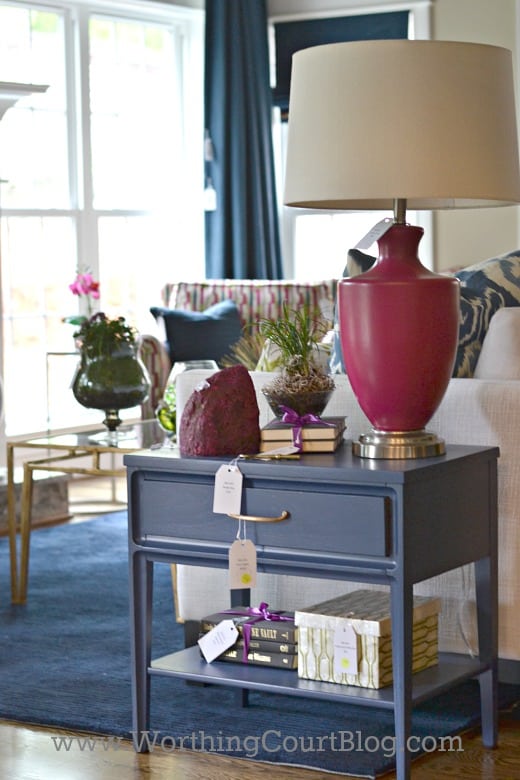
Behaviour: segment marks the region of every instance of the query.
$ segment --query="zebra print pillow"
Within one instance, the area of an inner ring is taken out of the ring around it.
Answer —
[[[515,251],[496,258],[492,258],[457,272],[456,277],[461,281],[461,316],[457,357],[453,376],[459,377],[472,377],[492,315],[502,306],[520,306],[520,253]]]
[[[520,306],[520,251],[516,250],[496,258],[489,259],[473,266],[463,269],[455,274],[465,288],[476,294],[484,295],[489,289],[501,294],[505,306]]]
[[[504,305],[504,299],[502,294],[490,288],[480,294],[461,287],[460,294],[460,307],[459,338],[454,369],[452,376],[459,378],[469,378],[473,376],[484,338],[492,316],[498,309]]]

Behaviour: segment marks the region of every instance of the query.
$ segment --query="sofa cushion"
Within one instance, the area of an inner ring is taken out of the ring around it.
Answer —
[[[231,346],[241,338],[242,328],[238,311],[236,304],[230,300],[225,300],[207,308],[204,312],[190,311],[160,307],[151,307],[150,311],[159,324],[163,324],[166,343],[172,363],[179,361],[211,359],[219,363],[224,356],[229,352]]]
[[[474,378],[483,379],[520,380],[520,307],[505,307],[498,310],[494,315],[489,326],[474,373]]]

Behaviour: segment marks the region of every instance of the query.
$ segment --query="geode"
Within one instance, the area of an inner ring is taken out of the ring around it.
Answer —
[[[211,456],[249,454],[256,454],[259,450],[260,442],[259,411],[254,386],[248,371],[244,366],[238,365],[220,370],[201,383],[193,392],[186,403],[181,419],[179,434],[181,455],[194,456]]]

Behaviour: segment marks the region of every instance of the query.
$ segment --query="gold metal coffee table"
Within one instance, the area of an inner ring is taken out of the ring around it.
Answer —
[[[24,604],[27,598],[28,576],[33,491],[33,473],[37,470],[67,474],[101,476],[121,476],[125,474],[125,467],[106,467],[102,462],[102,455],[137,451],[159,445],[164,441],[164,435],[155,420],[151,419],[131,424],[124,424],[119,427],[117,438],[108,438],[106,429],[40,436],[30,439],[7,442],[7,514],[10,556],[11,590],[11,603]],[[42,458],[30,459],[24,463],[21,496],[19,525],[17,521],[14,472],[15,448],[48,450],[49,454]]]

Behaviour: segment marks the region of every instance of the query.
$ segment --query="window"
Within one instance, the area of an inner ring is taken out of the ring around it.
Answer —
[[[388,0],[372,4],[368,0],[352,2],[345,0],[345,10],[335,14],[319,12],[309,15],[297,15],[271,18],[271,34],[273,65],[273,98],[275,106],[274,142],[281,221],[282,251],[285,277],[311,281],[327,278],[338,278],[346,265],[347,254],[374,224],[383,218],[392,216],[391,212],[330,212],[283,207],[283,177],[287,131],[287,116],[291,57],[293,52],[309,46],[342,41],[392,37],[429,38],[429,2],[425,0],[412,0],[408,3],[398,3]],[[431,223],[430,213],[409,211],[407,217],[410,222],[426,228],[421,248],[421,261],[432,268]]]
[[[101,309],[110,315],[122,315],[144,332],[154,324],[148,308],[159,302],[162,284],[190,273],[193,277],[204,276],[202,185],[203,12],[145,0],[66,0],[49,4],[15,0],[0,0],[0,80],[50,85],[45,93],[22,98],[0,121],[2,338],[4,370],[5,424],[7,436],[101,420],[78,405],[69,392],[71,360],[48,359],[73,350],[73,327],[62,322],[62,317],[76,313],[79,301],[68,289],[78,269],[91,271],[101,284]],[[57,404],[57,414],[50,421],[47,381],[62,389],[63,404]]]

